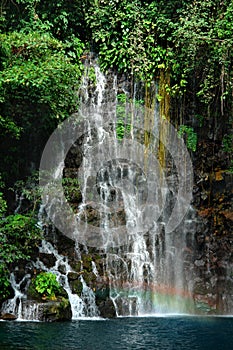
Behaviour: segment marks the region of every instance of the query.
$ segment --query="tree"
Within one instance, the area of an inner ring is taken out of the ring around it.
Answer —
[[[0,105],[1,111],[0,128],[2,146],[1,161],[4,169],[10,168],[11,172],[7,171],[7,179],[11,178],[16,179],[22,168],[27,170],[31,162],[37,163],[44,143],[57,124],[66,118],[77,109],[77,103],[78,103],[76,91],[78,87],[81,75],[81,64],[79,60],[83,47],[82,43],[76,38],[73,43],[72,51],[76,59],[70,57],[70,47],[54,38],[49,33],[32,32],[25,34],[21,32],[14,32],[7,34],[0,34],[0,52],[3,59],[0,74]],[[16,139],[12,147],[12,138]],[[30,148],[33,152],[27,152]]]

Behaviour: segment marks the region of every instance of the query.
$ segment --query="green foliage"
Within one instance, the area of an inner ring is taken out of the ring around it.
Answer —
[[[0,220],[3,215],[4,214],[5,214],[7,208],[7,204],[3,197],[3,193],[1,191],[0,194]]]
[[[223,114],[225,105],[224,101],[232,89],[232,71],[231,66],[232,58],[233,30],[230,24],[233,17],[232,2],[228,1],[222,3],[211,0],[209,1],[197,1],[188,3],[179,12],[179,21],[176,22],[171,38],[176,41],[176,56],[180,58],[180,67],[187,77],[195,76],[196,92],[199,100],[206,106],[213,105],[213,109],[216,113],[216,105],[221,106],[221,113]]]
[[[156,24],[153,19],[158,15],[157,6],[148,5],[142,6],[140,1],[134,0],[130,2],[113,0],[110,4],[108,1],[98,1],[98,5],[91,4],[86,16],[87,22],[92,30],[93,37],[98,47],[101,67],[105,70],[110,67],[115,67],[120,71],[127,72],[132,72],[140,78],[147,80],[153,80],[158,68],[159,64],[163,63],[166,59],[166,48],[163,48],[157,41],[157,31]]]
[[[9,297],[10,293],[10,276],[9,271],[5,268],[4,264],[0,261],[0,300],[8,299],[6,298]]]
[[[62,180],[62,184],[67,201],[78,203],[76,202],[81,202],[82,196],[81,192],[80,183],[78,179],[76,178],[70,178],[64,177]]]
[[[3,183],[2,179],[0,174],[0,220],[1,220],[3,216],[6,212],[7,208],[7,204],[6,201],[3,196],[3,192],[2,191],[5,186],[4,181]]]
[[[54,2],[47,0],[38,1],[36,12],[40,21],[49,25],[51,33],[56,37],[63,41],[68,40],[73,36],[77,37],[84,41],[89,35],[89,30],[87,27],[85,19],[85,13],[86,9],[89,5],[90,1],[84,0],[59,0]]]
[[[118,140],[122,140],[126,135],[130,133],[131,127],[131,125],[129,124],[125,124],[123,120],[118,120],[116,126],[116,132],[117,138]]]
[[[195,117],[198,121],[199,127],[203,127],[204,121],[204,116],[199,114],[196,114]]]
[[[29,260],[33,252],[42,238],[41,233],[39,229],[36,225],[36,220],[30,216],[23,215],[19,214],[11,215],[6,217],[0,221],[0,289],[0,298],[5,298],[9,295],[9,291],[10,281],[9,283],[10,267],[14,264],[21,260]]]
[[[43,35],[37,32],[26,34],[15,32],[7,35],[4,34],[0,35],[0,50],[4,53],[3,68],[0,74],[0,100],[6,104],[13,101],[9,101],[9,93],[13,94],[14,102],[17,104],[24,98],[27,102],[34,103],[41,106],[46,105],[50,111],[50,117],[62,120],[74,110],[77,102],[75,98],[74,90],[81,75],[80,65],[76,64],[72,64],[69,58],[66,54],[66,45],[58,41],[46,33]],[[8,118],[12,117],[12,112],[19,113],[15,108],[10,114],[8,110]],[[81,54],[82,47],[81,42],[78,50],[77,55]],[[4,107],[5,113],[7,112]]]
[[[83,39],[89,34],[85,25],[84,16],[84,11],[89,1],[83,0],[78,0],[74,1],[70,0],[57,0],[55,3],[48,0],[18,0],[14,1],[6,0],[1,2],[0,17],[0,28],[3,32],[18,31],[22,30],[28,32],[35,30],[43,30],[50,31],[53,35],[62,40],[65,40],[75,34]]]
[[[44,295],[48,297],[49,298],[54,298],[57,293],[58,295],[61,291],[61,287],[56,278],[56,275],[51,272],[42,272],[36,276],[35,279],[32,280],[32,283],[38,293],[43,296]]]
[[[90,81],[90,83],[94,85],[95,87],[97,80],[94,67],[90,67],[88,71],[88,77]]]
[[[232,90],[232,60],[233,28],[231,24],[233,19],[233,2],[228,0],[222,3],[213,0],[205,1],[198,0],[193,2],[173,0],[159,2],[134,0],[130,2],[126,0],[121,1],[115,0],[110,1],[100,0],[91,3],[86,15],[86,20],[92,31],[92,36],[99,54],[100,66],[105,70],[112,67],[120,71],[129,73],[138,79],[145,80],[149,83],[154,80],[160,75],[160,71],[168,71],[171,79],[165,91],[172,96],[182,95],[189,86],[189,90],[194,86],[198,103],[202,104],[203,114],[208,114],[210,104],[215,112],[224,114],[224,109],[230,99],[230,94]]]
[[[197,143],[197,135],[194,131],[193,128],[185,125],[180,125],[179,129],[178,134],[180,137],[185,136],[187,148],[193,151],[194,152],[196,151]]]
[[[33,22],[35,13],[36,0],[20,0],[14,1],[6,0],[1,2],[1,10],[0,14],[1,18],[1,27],[2,31],[19,29],[26,24],[29,26]]]
[[[116,109],[117,116],[116,129],[116,135],[117,139],[121,141],[123,138],[129,135],[131,130],[130,115],[130,108],[127,108],[127,106],[132,108],[132,105],[133,101],[128,99],[127,95],[123,93],[122,94],[118,94],[117,97],[118,101]]]
[[[82,72],[82,67],[81,62],[77,60],[83,49],[83,44],[76,38],[68,43],[64,43],[54,38],[50,34],[33,31],[27,34],[20,32],[14,32],[6,34],[0,34],[0,51],[2,58],[0,73],[0,106],[1,110],[0,127],[0,133],[2,136],[2,141],[5,146],[1,155],[3,168],[9,168],[10,172],[4,177],[6,179],[19,177],[20,168],[25,168],[25,158],[29,162],[34,161],[44,142],[49,136],[56,126],[76,110],[78,102],[76,91],[79,85]],[[34,159],[28,159],[28,152],[29,146],[31,150],[30,154]],[[17,142],[11,142],[17,138]]]
[[[231,160],[229,169],[228,170],[229,173],[233,174],[233,160]]]
[[[225,152],[229,153],[233,153],[233,136],[232,134],[230,135],[226,135],[224,136],[222,141],[223,149]]]
[[[26,215],[16,214],[14,215],[10,215],[3,219],[0,223],[0,238],[1,242],[0,251],[0,260],[6,264],[13,263],[21,259],[29,259],[31,254],[42,238],[40,230],[36,225],[36,221],[33,217]]]
[[[1,136],[2,136],[7,134],[15,138],[15,139],[19,139],[22,128],[17,126],[14,121],[10,120],[10,118],[6,117],[5,118],[1,116],[0,117],[0,130]]]
[[[126,103],[127,101],[127,95],[124,93],[120,93],[122,94],[118,94],[117,97],[118,102],[122,103]]]
[[[28,176],[25,180],[17,180],[13,187],[8,189],[11,190],[16,194],[18,198],[23,198],[24,202],[25,200],[23,211],[24,213],[28,212],[34,214],[39,207],[41,203],[41,189],[39,185],[39,173],[37,172],[33,172],[32,175]]]

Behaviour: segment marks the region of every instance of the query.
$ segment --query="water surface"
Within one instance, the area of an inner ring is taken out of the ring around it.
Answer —
[[[173,316],[171,317],[144,317],[122,318],[107,320],[80,320],[71,322],[53,323],[25,322],[0,322],[0,350],[11,349],[32,350],[67,350],[93,350],[113,350],[117,349],[126,350],[132,349],[137,350],[141,349],[152,350],[156,349],[163,350],[178,349],[191,350],[228,350],[233,349],[233,318],[221,317],[182,317]]]

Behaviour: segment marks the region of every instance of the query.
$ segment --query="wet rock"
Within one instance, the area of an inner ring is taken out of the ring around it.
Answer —
[[[71,281],[77,280],[79,277],[81,275],[75,272],[69,272],[68,275],[68,280]]]
[[[201,267],[205,266],[205,261],[202,259],[198,260],[197,259],[194,263],[197,267]]]
[[[117,308],[120,315],[125,316],[133,316],[137,315],[137,299],[136,297],[132,297],[126,298],[120,297],[115,300],[116,305],[117,303]]]
[[[17,316],[13,315],[15,314],[6,313],[2,315],[1,314],[0,319],[7,321],[12,321],[17,319]]]
[[[40,252],[39,257],[40,261],[42,261],[46,267],[50,268],[54,266],[56,262],[56,258],[53,254],[41,253]]]
[[[96,285],[95,292],[96,302],[99,303],[102,301],[107,300],[109,297],[110,293],[110,289],[109,285],[105,283],[102,281],[98,280],[97,283],[97,287]]]
[[[44,304],[43,308],[42,321],[51,322],[69,320],[71,320],[72,316],[72,314],[70,304],[68,300],[63,300],[65,301],[57,302],[49,302]]]
[[[232,315],[233,305],[233,295],[232,293],[222,292],[221,296],[220,294],[219,305],[219,309],[224,310],[225,314]]]
[[[194,295],[194,301],[197,313],[204,314],[214,314],[218,313],[217,310],[217,295],[215,294],[209,293],[211,294],[198,294]]]
[[[71,239],[59,232],[57,232],[56,235],[56,244],[59,254],[66,256],[67,256],[71,259],[74,259],[75,257],[75,242]]]
[[[81,281],[79,280],[81,279],[77,279],[75,280],[71,280],[69,283],[70,287],[72,291],[72,293],[76,294],[80,296],[81,296],[82,291],[83,289],[83,285]]]
[[[88,272],[92,272],[92,256],[90,255],[83,255],[82,257],[82,261],[83,269],[87,271]]]
[[[65,265],[61,264],[59,264],[58,269],[58,270],[60,273],[65,275],[66,273],[66,269]]]
[[[77,168],[81,165],[83,157],[83,156],[80,145],[76,143],[69,149],[69,151],[66,157],[65,162],[66,167],[71,168]]]
[[[47,322],[56,322],[60,321],[71,320],[72,316],[71,307],[68,299],[63,298],[63,299],[59,301],[55,301],[39,302],[35,300],[27,300],[23,302],[22,309],[22,315],[24,319],[31,320],[37,320]]]
[[[111,299],[109,298],[104,301],[102,301],[98,304],[98,308],[100,313],[100,317],[107,318],[112,318],[116,317],[116,312],[115,307]]]
[[[70,264],[74,271],[79,272],[80,272],[82,264],[82,262],[80,261],[71,261]]]
[[[84,279],[88,286],[92,288],[92,289],[96,287],[96,275],[92,272],[83,271],[85,272],[82,274]]]

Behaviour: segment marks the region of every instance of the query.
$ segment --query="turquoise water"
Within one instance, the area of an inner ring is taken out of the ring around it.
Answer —
[[[134,318],[121,318],[109,320],[82,320],[70,322],[56,323],[16,322],[0,322],[0,349],[42,350],[80,350],[107,350],[116,349],[127,350],[131,349],[138,350],[158,350],[182,349],[189,350],[229,350],[233,349],[233,318],[211,317],[204,318],[198,317],[136,317]]]

